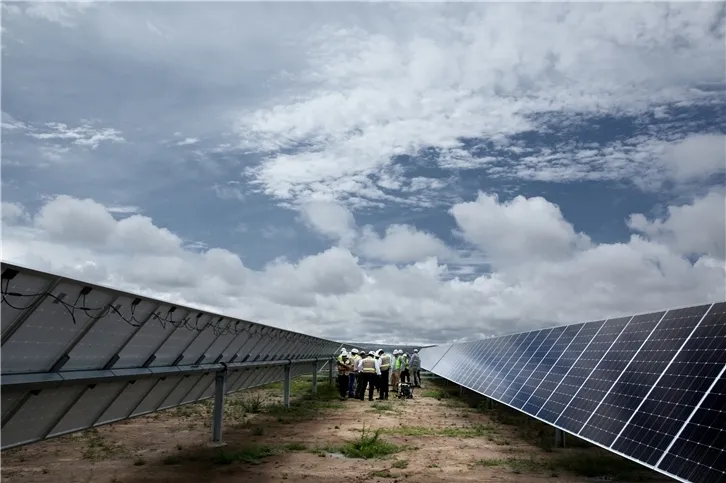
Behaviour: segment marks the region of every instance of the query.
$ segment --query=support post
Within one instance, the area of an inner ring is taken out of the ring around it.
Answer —
[[[464,394],[464,386],[460,385],[459,388],[459,396],[463,396]]]
[[[332,359],[328,362],[329,368],[329,385],[333,385],[333,368],[335,360],[336,359]]]
[[[313,395],[317,395],[317,381],[318,369],[318,365],[317,361],[316,361],[312,363],[312,388],[311,390]]]
[[[213,413],[212,436],[213,443],[221,443],[222,439],[222,426],[224,410],[224,403],[226,388],[227,370],[225,369],[215,374],[215,393]]]
[[[555,428],[555,447],[560,448],[564,448],[565,446],[565,434],[562,430]]]
[[[284,369],[284,386],[283,403],[285,408],[290,408],[290,399],[291,377],[291,364],[287,364]]]

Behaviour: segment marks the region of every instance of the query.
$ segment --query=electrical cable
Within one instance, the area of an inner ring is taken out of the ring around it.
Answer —
[[[168,324],[177,329],[183,329],[194,332],[201,332],[209,328],[216,336],[247,334],[250,338],[259,335],[263,335],[267,329],[272,328],[238,320],[218,317],[216,321],[209,320],[205,323],[199,324],[205,313],[198,311],[196,317],[188,315],[175,320],[173,314],[177,307],[172,305],[164,315],[160,309],[146,316],[146,320],[136,318],[136,308],[143,301],[138,297],[131,302],[128,317],[121,312],[122,304],[110,304],[100,307],[89,307],[86,300],[87,296],[91,291],[91,287],[83,287],[73,303],[66,302],[64,294],[59,295],[49,292],[25,293],[10,291],[10,281],[15,275],[6,277],[4,272],[0,289],[3,304],[17,311],[25,311],[42,302],[46,297],[61,305],[68,313],[74,325],[77,324],[76,313],[81,312],[91,319],[99,320],[114,314],[125,323],[137,329],[153,320],[157,321],[165,330]],[[288,340],[292,337],[309,337],[302,334],[297,334],[279,329],[275,329],[267,336],[274,340],[283,339]],[[27,306],[14,305],[9,299],[9,297],[33,299]]]

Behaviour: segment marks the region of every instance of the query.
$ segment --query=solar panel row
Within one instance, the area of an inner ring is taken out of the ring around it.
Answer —
[[[282,380],[288,364],[292,376],[312,372],[314,361],[321,368],[340,347],[339,343],[147,298],[8,264],[2,264],[2,430],[0,434],[3,449],[208,398],[214,395],[216,373],[226,371],[226,393]]]
[[[422,349],[423,368],[569,432],[683,481],[713,483],[726,482],[726,312],[726,302],[546,329],[472,342]]]

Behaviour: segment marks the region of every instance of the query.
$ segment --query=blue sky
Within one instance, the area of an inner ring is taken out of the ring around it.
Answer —
[[[63,3],[2,5],[2,138],[3,258],[264,321],[334,335],[341,320],[426,328],[415,338],[435,342],[563,322],[724,298],[724,135],[726,131],[724,7],[718,4],[509,4],[411,5],[122,2],[113,4]],[[373,337],[352,326],[342,339],[392,340],[414,337],[404,329],[376,329]],[[213,291],[198,284],[166,284],[170,278],[183,277],[189,266],[224,287]],[[592,293],[577,301],[567,300],[575,280],[589,280]],[[171,271],[169,277],[138,277],[143,268],[157,262]],[[209,250],[234,262],[208,265]],[[103,243],[92,245],[85,230],[97,230]],[[118,241],[142,237],[150,241],[131,244]],[[623,278],[635,279],[633,286],[619,286]],[[383,290],[389,284],[411,287]]]

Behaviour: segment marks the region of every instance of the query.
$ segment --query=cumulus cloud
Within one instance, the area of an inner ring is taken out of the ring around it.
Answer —
[[[300,211],[303,222],[313,230],[329,238],[343,242],[348,242],[355,236],[356,226],[353,214],[345,207],[333,201],[312,201],[302,205]]]
[[[591,5],[581,4],[487,4],[459,6],[393,6],[389,16],[414,22],[418,28],[388,29],[332,23],[307,41],[309,65],[293,88],[294,95],[282,95],[262,107],[241,112],[237,127],[243,148],[266,154],[262,165],[247,170],[268,194],[285,200],[306,198],[315,192],[354,203],[360,198],[381,198],[381,188],[404,185],[404,176],[389,169],[397,156],[434,151],[433,161],[446,170],[474,166],[491,167],[493,174],[561,181],[576,179],[624,179],[649,184],[662,140],[654,134],[631,144],[592,147],[574,146],[518,156],[510,169],[498,173],[495,161],[512,161],[506,157],[474,153],[463,143],[467,139],[485,139],[501,147],[516,145],[513,135],[544,129],[555,112],[565,117],[645,115],[670,104],[695,105],[721,98],[719,91],[694,89],[708,79],[722,86],[724,67],[723,25],[719,5],[710,3],[672,5],[645,3]],[[689,176],[713,169],[718,149],[714,140],[699,148],[703,140],[686,140],[668,156],[679,158],[690,155],[709,158],[675,170],[675,176]],[[638,144],[651,147],[650,152],[638,148]]]
[[[482,192],[476,200],[455,204],[450,211],[462,236],[491,256],[494,270],[467,281],[459,279],[449,267],[434,255],[408,264],[402,250],[387,257],[398,264],[366,265],[364,250],[358,255],[342,245],[293,261],[276,259],[257,271],[244,266],[238,255],[222,248],[191,250],[181,244],[181,237],[136,214],[118,221],[104,206],[92,200],[80,200],[62,195],[48,200],[33,217],[11,216],[25,211],[18,205],[8,208],[3,234],[3,257],[8,260],[77,277],[271,324],[344,340],[379,338],[394,341],[438,342],[638,312],[726,298],[726,265],[723,258],[724,219],[717,216],[723,205],[723,196],[714,192],[687,205],[671,207],[666,218],[648,221],[635,214],[628,223],[641,233],[622,243],[596,244],[585,235],[575,232],[556,206],[542,198],[518,197],[506,203]],[[447,248],[427,240],[417,249],[413,244],[424,239],[408,228],[392,225],[382,238],[363,229],[362,240],[372,236],[374,253],[392,240],[408,244],[421,256]],[[704,231],[694,239],[692,219],[719,224],[721,231]],[[342,215],[339,227],[350,227],[350,218]],[[685,252],[702,252],[694,261],[684,256]]]
[[[726,222],[726,201],[723,190],[714,190],[703,197],[695,199],[691,204],[668,207],[666,217],[649,220],[642,214],[632,214],[628,221],[629,228],[647,235],[651,239],[668,246],[677,253],[685,255],[707,255],[722,260],[726,259],[726,231],[724,227]]]
[[[591,243],[587,236],[575,232],[571,224],[564,219],[559,207],[541,197],[527,198],[519,196],[508,202],[500,203],[497,196],[480,193],[476,201],[457,204],[450,211],[456,220],[462,237],[467,241],[477,246],[499,264],[530,263],[534,261],[565,261],[577,252],[589,247]]]
[[[726,171],[726,135],[720,134],[694,134],[670,145],[662,159],[669,175],[678,181],[697,181],[702,180],[710,175]]]
[[[377,234],[371,226],[364,227],[357,248],[368,258],[386,262],[403,263],[420,261],[430,257],[446,257],[450,255],[450,251],[442,241],[431,234],[419,231],[415,228],[407,225],[390,225],[382,237]]]

